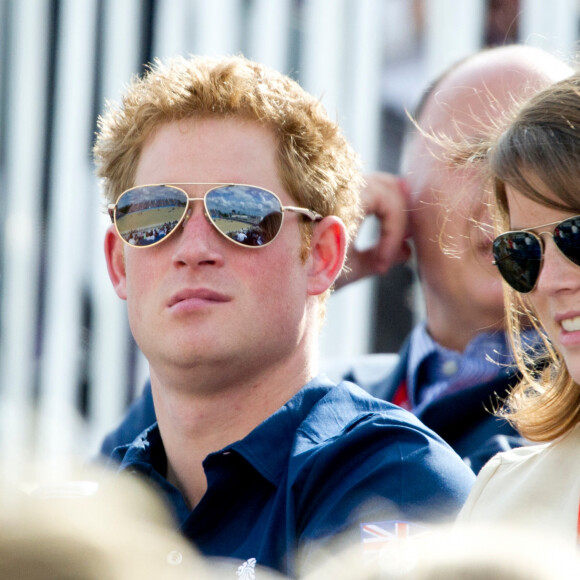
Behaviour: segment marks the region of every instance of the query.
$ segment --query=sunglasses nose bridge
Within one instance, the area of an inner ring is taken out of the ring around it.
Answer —
[[[555,249],[561,254],[567,257],[565,252],[562,248],[558,242],[558,238],[554,232],[547,231],[536,234],[540,242],[541,248],[541,253],[543,258],[546,253],[546,240],[541,236],[546,236],[552,239]]]
[[[182,220],[181,227],[184,228],[189,220],[193,215],[195,210],[195,206],[194,201],[200,201],[204,202],[204,198],[194,198],[188,197],[188,204],[185,213]],[[205,207],[205,203],[203,203],[202,208],[203,214],[206,219],[208,219],[207,212]]]

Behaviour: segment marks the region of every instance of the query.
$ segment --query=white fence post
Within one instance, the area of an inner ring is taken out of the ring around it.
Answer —
[[[378,143],[379,139],[381,50],[379,43],[379,27],[381,19],[377,17],[379,3],[370,1],[334,0],[309,0],[305,5],[304,45],[302,51],[303,58],[300,68],[300,80],[304,87],[322,100],[330,115],[336,117],[352,144],[359,153],[367,171],[376,169]],[[343,289],[330,297],[327,310],[327,319],[321,335],[321,358],[342,358],[367,352],[370,347],[370,314],[372,306],[374,281],[363,280]],[[365,243],[364,234],[359,242]]]
[[[480,49],[483,41],[484,1],[480,0],[425,0],[425,15],[424,19],[426,24],[425,39],[425,54],[428,77],[432,78],[452,63]]]
[[[48,62],[48,0],[22,0],[11,5],[11,54],[5,72],[11,81],[7,84],[6,149],[3,198],[5,206],[2,239],[2,276],[0,354],[0,391],[2,398],[0,409],[0,420],[2,459],[12,469],[31,449],[32,420],[29,413],[32,409],[34,380],[36,368],[37,316],[39,293],[39,250],[41,239],[41,206],[45,147],[47,78]]]
[[[122,417],[126,405],[129,376],[127,367],[130,357],[130,336],[125,303],[116,296],[107,274],[103,247],[104,233],[110,222],[100,211],[101,198],[95,179],[86,194],[92,199],[89,209],[94,223],[92,229],[95,234],[92,246],[90,278],[93,302],[92,336],[93,340],[89,371],[90,384],[89,405],[91,412],[90,435],[90,452],[96,452],[104,434],[116,426]],[[140,12],[142,4],[141,0],[106,0],[104,5],[102,91],[104,99],[119,102],[124,86],[139,69]],[[104,103],[100,102],[98,107],[102,110]]]
[[[560,57],[567,58],[574,55],[578,39],[578,26],[579,6],[577,0],[521,0],[519,38],[521,42],[555,53]]]
[[[91,187],[90,144],[92,121],[93,68],[96,25],[96,0],[65,0],[60,5],[62,34],[60,38],[56,70],[56,82],[52,152],[52,163],[47,234],[46,291],[40,374],[38,449],[43,456],[55,453],[80,454],[86,445],[86,431],[77,410],[81,363],[83,355],[82,332],[82,305],[85,278],[84,271],[91,258],[91,230],[90,199]]]

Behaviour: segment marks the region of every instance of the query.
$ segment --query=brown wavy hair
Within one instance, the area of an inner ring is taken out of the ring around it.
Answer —
[[[506,185],[510,186],[526,197],[545,206],[580,215],[580,75],[574,75],[542,91],[523,104],[510,120],[507,128],[480,154],[487,160],[495,201],[497,229],[500,233],[509,229],[509,210],[506,194]],[[508,326],[517,363],[523,379],[512,391],[500,413],[513,424],[528,439],[536,441],[550,441],[564,434],[580,421],[580,385],[574,382],[559,352],[554,348],[526,296],[505,286],[508,309]],[[538,330],[542,345],[531,350],[523,338],[522,329],[529,325]]]

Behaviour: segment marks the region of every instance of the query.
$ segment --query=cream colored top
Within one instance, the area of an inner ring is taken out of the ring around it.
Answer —
[[[545,533],[562,535],[564,539],[576,543],[578,538],[580,483],[580,424],[574,429],[554,442],[519,448],[497,454],[481,470],[466,502],[458,517],[457,523],[492,523],[541,528]]]

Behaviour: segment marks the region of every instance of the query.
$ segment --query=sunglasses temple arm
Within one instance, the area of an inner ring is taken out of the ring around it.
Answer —
[[[312,221],[319,221],[323,219],[322,215],[314,211],[304,208],[297,207],[291,206],[285,206],[282,208],[286,211],[289,211],[297,213],[302,215],[308,218]]]
[[[110,217],[112,223],[114,223],[115,204],[109,204],[107,207],[109,217]]]

